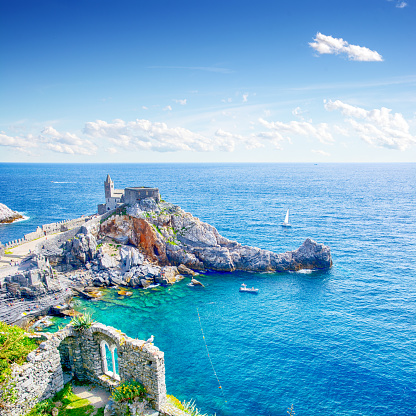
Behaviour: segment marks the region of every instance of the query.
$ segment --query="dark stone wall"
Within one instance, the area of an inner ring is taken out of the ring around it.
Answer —
[[[123,202],[127,204],[133,205],[139,201],[146,198],[154,198],[156,202],[160,202],[160,196],[158,188],[142,188],[132,189],[126,188],[124,193]]]

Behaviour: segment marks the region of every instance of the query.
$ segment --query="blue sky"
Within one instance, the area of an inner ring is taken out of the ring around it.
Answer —
[[[416,0],[342,0],[282,2],[278,1],[210,0],[174,1],[44,0],[0,0],[1,61],[0,66],[0,162],[353,162],[415,162],[416,156]]]

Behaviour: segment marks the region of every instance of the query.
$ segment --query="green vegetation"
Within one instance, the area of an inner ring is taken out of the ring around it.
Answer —
[[[26,416],[50,416],[52,412],[52,409],[56,407],[59,411],[58,416],[89,416],[94,410],[94,408],[87,399],[81,399],[72,392],[72,385],[69,383],[64,386],[62,390],[55,394],[53,398],[38,403]],[[100,408],[96,414],[103,416],[104,414],[104,408]]]
[[[147,393],[145,387],[137,381],[132,380],[121,383],[113,392],[112,395],[113,400],[117,402],[121,402],[132,403],[134,399],[139,399],[139,401],[143,401],[145,398]]]
[[[39,340],[33,339],[28,337],[26,331],[19,327],[12,325],[8,325],[4,322],[0,322],[0,410],[7,403],[13,403],[17,399],[14,387],[10,382],[11,370],[11,366],[14,362],[19,365],[23,364],[26,360],[27,355],[32,351],[37,348],[39,344]]]
[[[145,218],[157,218],[158,215],[155,212],[151,211],[145,211],[143,215],[144,215]]]
[[[163,237],[163,235],[161,231],[157,225],[152,224],[152,225],[161,236]]]
[[[202,414],[198,408],[196,408],[196,406],[195,401],[191,400],[188,402],[185,401],[181,402],[175,397],[172,395],[167,395],[168,401],[174,406],[180,410],[190,415],[191,416],[209,416],[206,414]]]
[[[76,331],[81,331],[91,327],[94,322],[95,322],[92,318],[91,314],[87,313],[84,314],[75,316],[71,319],[70,323]]]

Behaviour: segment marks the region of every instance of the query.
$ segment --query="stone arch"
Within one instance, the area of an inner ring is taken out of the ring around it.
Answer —
[[[84,380],[88,379],[86,374],[82,357],[82,351],[79,338],[78,333],[71,328],[67,327],[60,331],[58,331],[53,339],[53,344],[59,353],[62,372],[68,372],[73,378],[74,376],[80,380]]]
[[[100,362],[100,367],[99,371],[97,375],[99,377],[103,375],[107,376],[116,381],[120,381],[120,376],[119,372],[117,368],[121,357],[119,353],[120,347],[120,343],[119,339],[113,332],[99,327],[94,327],[96,328],[92,328],[92,333],[94,341],[99,348]],[[107,356],[106,347],[108,350],[110,357]]]
[[[108,376],[116,380],[120,380],[119,372],[117,370],[117,363],[118,359],[117,352],[117,346],[114,342],[109,345],[106,339],[101,339],[100,344],[101,362],[103,373]],[[111,356],[111,368],[108,367],[108,361],[107,348]]]

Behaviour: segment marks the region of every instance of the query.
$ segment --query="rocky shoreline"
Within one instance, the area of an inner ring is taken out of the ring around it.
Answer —
[[[13,222],[24,218],[24,216],[19,213],[20,212],[14,211],[9,208],[4,204],[0,203],[0,224],[8,224],[13,223]]]
[[[5,278],[0,289],[0,319],[10,323],[19,322],[44,313],[49,308],[69,301],[72,296],[82,294],[89,296],[83,289],[97,287],[144,288],[158,284],[166,286],[171,285],[187,276],[192,278],[201,272],[213,271],[230,272],[236,271],[273,272],[294,271],[304,269],[327,269],[332,266],[331,249],[308,238],[298,249],[280,254],[250,246],[245,246],[221,236],[214,227],[185,212],[178,206],[165,202],[156,203],[153,198],[147,198],[132,207],[125,206],[118,208],[109,216],[86,223],[76,233],[72,230],[57,235],[41,242],[26,260],[29,264],[20,271]]]

